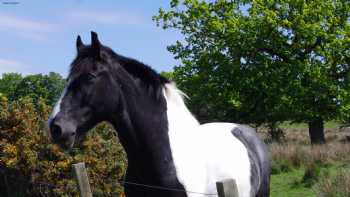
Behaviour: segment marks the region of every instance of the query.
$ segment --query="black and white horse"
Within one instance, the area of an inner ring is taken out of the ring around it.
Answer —
[[[247,126],[231,123],[212,123],[200,125],[185,105],[182,92],[171,82],[146,65],[135,60],[117,54],[107,47],[101,44],[96,33],[91,32],[92,45],[84,45],[79,35],[76,42],[77,48],[77,55],[72,63],[67,84],[49,119],[50,134],[53,141],[65,148],[71,148],[75,141],[82,139],[87,132],[98,123],[102,121],[108,121],[115,127],[121,142],[127,154],[128,162],[126,177],[126,182],[141,184],[136,185],[130,184],[125,185],[126,197],[197,197],[216,193],[216,181],[230,178],[236,180],[240,197],[269,196],[270,163],[266,146],[258,137],[253,129]],[[156,187],[143,187],[142,184]]]

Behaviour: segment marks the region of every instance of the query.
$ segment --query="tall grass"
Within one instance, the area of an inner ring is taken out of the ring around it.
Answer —
[[[280,141],[272,139],[268,128],[263,126],[257,128],[260,136],[268,143],[270,150],[272,165],[272,179],[273,185],[271,185],[271,196],[290,196],[345,197],[350,197],[349,189],[350,185],[350,127],[345,127],[339,123],[333,121],[325,124],[325,132],[326,144],[322,145],[311,145],[309,135],[307,124],[293,124],[286,122],[278,125],[278,129],[284,132],[280,135],[284,137]]]
[[[317,196],[322,197],[349,197],[350,195],[350,170],[343,170],[339,172],[337,172],[335,176],[330,176],[329,174],[325,175],[320,180],[316,185],[315,184],[314,190]]]
[[[335,143],[331,143],[323,145],[315,145],[315,146],[295,144],[287,143],[289,144],[271,144],[270,147],[271,156],[273,163],[273,172],[279,172],[281,171],[277,168],[281,168],[281,164],[285,168],[291,169],[294,168],[305,167],[314,163],[320,166],[324,166],[331,165],[338,163],[350,163],[350,155],[349,157],[350,149],[350,143],[333,142]]]

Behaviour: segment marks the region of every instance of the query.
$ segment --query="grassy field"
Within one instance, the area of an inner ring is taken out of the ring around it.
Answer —
[[[308,197],[315,196],[315,194],[312,189],[301,184],[302,178],[304,174],[304,170],[302,169],[294,169],[293,171],[277,174],[272,176],[271,185],[271,197],[299,197],[297,196]]]
[[[305,168],[300,168],[298,169],[292,169],[291,171],[273,175],[271,182],[271,197],[313,197],[318,196],[317,192],[320,186],[316,179],[315,183],[310,185],[303,182],[303,178],[305,174]],[[321,169],[319,180],[331,177],[336,177],[340,173],[344,172],[350,174],[350,164],[345,165],[347,166],[341,165],[337,166],[333,166]],[[334,196],[338,196],[335,193]]]
[[[280,125],[285,134],[284,142],[278,143],[273,143],[269,144],[273,164],[272,166],[271,197],[312,197],[316,196],[333,197],[350,197],[350,142],[346,142],[346,136],[350,135],[349,128],[340,128],[340,124],[333,122],[325,124],[325,132],[327,143],[326,145],[310,146],[308,135],[308,129],[306,124],[293,124],[285,123]]]

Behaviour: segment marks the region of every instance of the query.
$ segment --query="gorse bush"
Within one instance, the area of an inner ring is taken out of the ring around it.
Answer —
[[[115,136],[113,129],[106,124],[101,124],[94,129],[87,137],[84,143],[80,145],[79,149],[75,149],[69,153],[65,152],[56,145],[52,144],[49,140],[45,131],[46,121],[51,110],[42,99],[34,104],[32,99],[28,98],[23,98],[17,101],[11,103],[4,97],[0,97],[0,192],[1,196],[31,196],[35,197],[44,196],[78,196],[78,192],[71,168],[73,163],[81,162],[85,162],[94,196],[118,196],[122,194],[122,187],[120,184],[124,174],[126,166],[126,159],[124,151]]]

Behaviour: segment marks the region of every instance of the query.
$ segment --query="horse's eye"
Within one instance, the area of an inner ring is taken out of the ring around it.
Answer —
[[[96,74],[92,73],[88,73],[87,78],[89,79],[87,80],[92,80],[92,79],[96,78]]]

